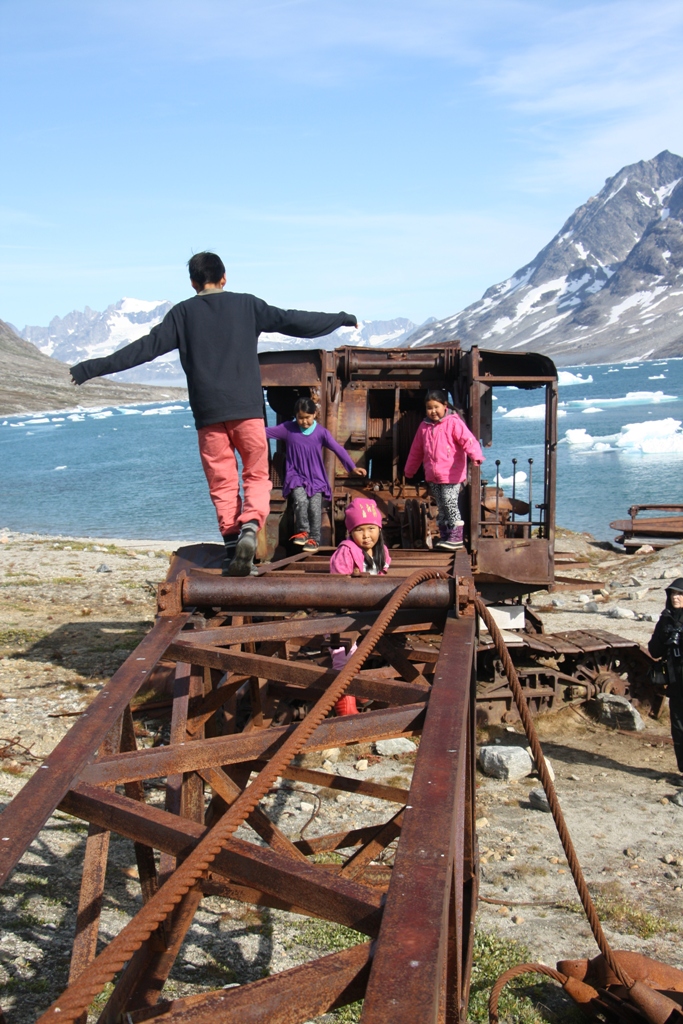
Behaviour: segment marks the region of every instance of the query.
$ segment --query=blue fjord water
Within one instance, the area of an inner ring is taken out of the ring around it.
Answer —
[[[79,536],[185,540],[220,539],[198,455],[196,433],[187,403],[168,403],[7,417],[0,422],[0,526],[16,531]],[[591,366],[561,370],[557,498],[557,523],[567,528],[592,532],[598,539],[611,539],[610,520],[624,517],[630,504],[683,502],[683,359],[665,361]],[[494,393],[494,443],[486,452],[483,476],[495,482],[495,459],[501,459],[500,473],[507,493],[511,492],[512,457],[518,458],[517,473],[528,473],[528,459],[533,457],[533,501],[539,502],[543,457],[542,392],[497,388]],[[517,495],[527,497],[528,481],[518,476]]]

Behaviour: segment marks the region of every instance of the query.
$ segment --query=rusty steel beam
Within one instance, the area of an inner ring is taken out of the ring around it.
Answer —
[[[336,611],[340,609],[369,610],[379,611],[397,590],[400,580],[383,577],[305,576],[297,578],[295,586],[286,576],[275,574],[269,577],[243,579],[228,577],[191,575],[180,581],[183,607],[219,607],[226,610],[248,609],[254,611],[315,609],[319,611]],[[452,607],[455,594],[454,581],[445,578],[425,581],[417,586],[408,596],[403,607],[409,609],[434,610]]]
[[[448,619],[410,791],[410,802],[405,808],[402,831],[361,1017],[363,1024],[415,1024],[437,1024],[442,1020],[464,1020],[458,1004],[457,1015],[447,1017],[442,999],[442,978],[447,967],[450,900],[462,901],[462,890],[451,895],[457,844],[464,853],[465,817],[473,811],[458,800],[469,766],[467,733],[472,725],[470,717],[471,694],[474,683],[472,654],[475,640],[475,618]],[[455,929],[451,961],[466,960],[469,954],[469,937]],[[457,979],[447,976],[447,988],[457,986]]]
[[[101,759],[85,768],[80,775],[81,781],[96,785],[106,785],[166,776],[170,773],[181,771],[195,771],[215,765],[236,764],[271,756],[294,730],[295,725],[256,731],[246,734],[235,734],[194,741],[176,749],[170,746],[145,749]],[[421,732],[425,708],[424,703],[368,712],[361,715],[329,719],[316,729],[303,749],[308,752],[379,739],[417,735]]]

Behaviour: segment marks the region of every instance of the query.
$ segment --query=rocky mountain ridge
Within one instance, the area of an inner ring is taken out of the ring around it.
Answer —
[[[150,402],[187,399],[187,392],[183,389],[114,383],[109,380],[93,380],[76,389],[71,382],[67,365],[43,354],[32,344],[18,337],[8,325],[0,320],[0,415],[81,407],[88,408],[116,404]]]
[[[665,150],[652,159],[629,165],[607,180],[603,189],[574,212],[553,239],[529,262],[508,279],[489,288],[480,300],[457,314],[421,327],[403,344],[413,348],[457,338],[467,348],[474,344],[489,349],[544,351],[560,365],[683,356],[683,158]]]

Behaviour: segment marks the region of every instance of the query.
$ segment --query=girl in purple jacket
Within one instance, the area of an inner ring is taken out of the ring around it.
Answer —
[[[464,525],[459,509],[458,500],[460,485],[467,477],[467,457],[480,465],[484,460],[480,444],[461,418],[449,409],[447,395],[443,390],[430,390],[426,397],[426,417],[420,425],[413,441],[405,467],[405,476],[409,478],[415,475],[421,464],[424,464],[425,478],[438,509],[437,522],[441,539],[436,546],[438,550],[453,551],[463,546]]]
[[[326,448],[332,450],[350,474],[365,476],[367,471],[356,466],[346,451],[339,445],[330,432],[316,421],[316,404],[309,398],[300,398],[294,406],[295,419],[277,426],[266,428],[266,438],[284,441],[286,447],[283,497],[287,497],[291,492],[295,518],[295,531],[290,540],[310,553],[315,553],[320,546],[322,501],[324,495],[329,501],[332,495],[329,481],[324,468],[322,450]]]

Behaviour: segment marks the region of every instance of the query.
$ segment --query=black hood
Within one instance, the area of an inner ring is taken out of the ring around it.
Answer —
[[[674,611],[671,600],[672,593],[683,593],[683,576],[673,581],[665,590],[667,596],[666,605],[667,609]],[[677,609],[676,611],[681,612],[683,609]]]

